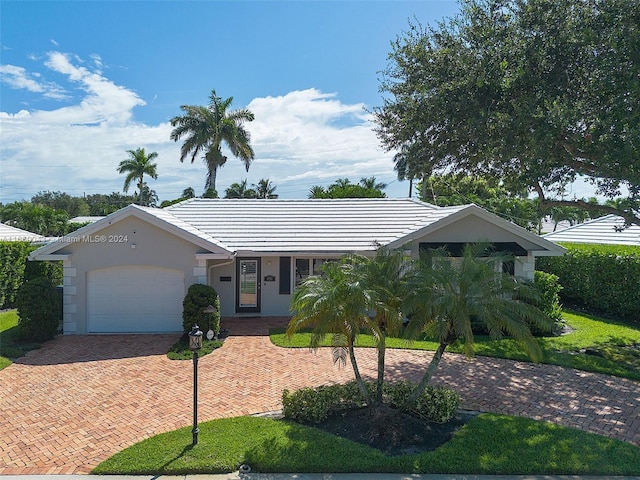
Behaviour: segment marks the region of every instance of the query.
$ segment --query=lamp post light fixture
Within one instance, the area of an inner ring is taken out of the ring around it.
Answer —
[[[217,308],[212,305],[207,306],[203,311],[206,315],[205,319],[206,318],[208,322],[209,328],[207,332],[206,336],[208,340],[211,340],[216,336],[211,328],[211,315],[216,312],[218,311]]]
[[[202,339],[203,333],[195,323],[189,334],[189,347],[193,352],[193,374],[194,378],[193,383],[193,427],[192,432],[193,438],[192,445],[196,445],[198,442],[198,436],[199,430],[197,420],[197,376],[198,356],[199,356],[198,352],[202,346]]]

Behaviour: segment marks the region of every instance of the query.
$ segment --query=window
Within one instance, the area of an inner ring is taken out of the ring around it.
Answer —
[[[321,266],[326,262],[331,261],[330,259],[322,258],[296,258],[295,263],[295,285],[297,286],[310,276],[315,275],[319,275],[321,272]]]

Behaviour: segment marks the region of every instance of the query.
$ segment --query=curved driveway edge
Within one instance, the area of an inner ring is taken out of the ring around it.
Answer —
[[[171,361],[166,356],[167,349],[178,339],[176,335],[112,335],[106,336],[60,336],[0,372],[0,475],[47,474],[85,474],[102,461],[124,448],[156,434],[190,425],[192,420],[192,363],[188,361]],[[459,355],[445,353],[434,382],[451,386],[461,393],[463,408],[524,416],[578,428],[640,445],[640,382],[556,367],[480,357],[467,359]],[[199,360],[199,421],[264,412],[281,409],[281,390],[352,380],[352,370],[334,366],[327,349],[312,353],[307,349],[284,349],[273,346],[268,337],[268,326],[286,324],[287,318],[267,319],[234,319],[224,323],[232,332],[223,347]],[[432,353],[390,349],[387,353],[387,374],[389,379],[419,378]],[[376,357],[373,349],[360,349],[357,355],[363,375],[375,377]]]

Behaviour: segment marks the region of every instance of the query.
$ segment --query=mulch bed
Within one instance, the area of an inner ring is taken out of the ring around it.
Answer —
[[[478,413],[460,410],[449,422],[443,423],[430,422],[386,406],[379,406],[347,410],[333,415],[323,422],[313,426],[328,432],[377,449],[388,455],[399,455],[412,454],[435,450],[450,440],[456,432]]]

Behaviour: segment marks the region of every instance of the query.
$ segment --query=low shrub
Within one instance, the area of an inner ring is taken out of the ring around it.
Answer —
[[[190,332],[195,324],[199,325],[201,329],[205,331],[210,328],[213,332],[215,337],[219,336],[220,328],[220,302],[219,297],[215,289],[207,285],[199,284],[191,284],[183,301],[183,328],[185,333]],[[204,313],[204,310],[211,305],[217,310],[211,314]]]
[[[438,387],[428,385],[417,400],[415,407],[410,410],[413,415],[432,422],[444,423],[452,419],[460,405],[460,399],[459,395],[455,390],[443,387]],[[416,387],[414,383],[406,380],[384,385],[383,397],[386,403],[397,408],[404,408],[406,400]]]
[[[52,339],[58,333],[62,315],[62,304],[60,295],[52,281],[46,277],[38,277],[22,284],[16,295],[16,304],[18,311],[18,337],[22,339],[39,342]]]
[[[559,282],[558,276],[550,273],[539,271],[535,271],[535,278],[534,282],[536,287],[540,294],[540,302],[537,306],[541,310],[555,323],[551,333],[556,334],[560,333],[563,323],[563,311],[559,295],[563,288]],[[541,336],[549,333],[532,326],[532,332],[534,335]]]
[[[284,390],[282,395],[283,413],[285,418],[301,423],[310,424],[319,424],[338,411],[365,406],[356,383],[351,382],[343,385],[322,386],[314,388],[305,388],[292,392]],[[442,387],[428,386],[418,400],[415,407],[411,409],[410,413],[425,420],[442,423],[451,420],[460,406],[460,397],[454,390]],[[386,383],[383,388],[383,403],[398,409],[402,409],[408,397],[415,388],[415,384],[409,381],[402,381],[394,383]],[[366,386],[372,396],[375,390],[375,382],[366,382]]]

